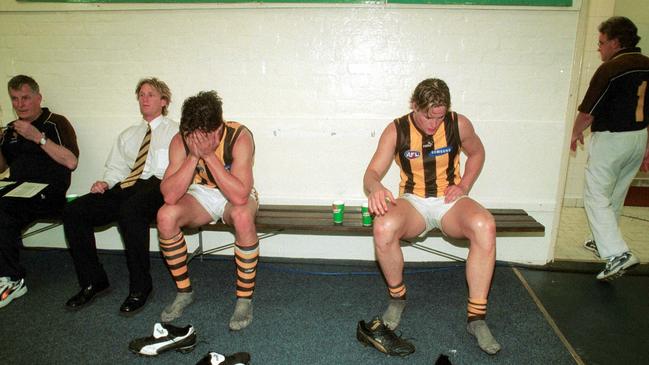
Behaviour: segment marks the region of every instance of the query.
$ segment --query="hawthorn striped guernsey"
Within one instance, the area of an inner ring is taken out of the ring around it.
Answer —
[[[444,120],[432,136],[427,135],[416,126],[414,120],[414,111],[394,120],[397,132],[397,136],[395,152],[395,162],[399,165],[401,172],[399,195],[410,193],[424,198],[444,196],[445,189],[449,186],[458,184],[461,180],[459,155],[461,144],[456,112],[449,112],[445,115]]]
[[[215,153],[219,159],[223,162],[226,170],[230,170],[233,160],[233,149],[237,139],[242,131],[246,130],[250,133],[248,129],[243,125],[237,122],[233,122],[224,122],[224,130],[219,145],[216,150]],[[194,178],[194,183],[204,185],[213,188],[218,188],[214,178],[205,164],[204,160],[200,159],[196,167]],[[186,151],[188,151],[186,144],[185,146]]]

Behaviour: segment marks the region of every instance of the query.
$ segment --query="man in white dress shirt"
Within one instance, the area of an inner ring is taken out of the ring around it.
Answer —
[[[97,257],[94,228],[117,222],[123,240],[129,273],[129,294],[120,308],[120,312],[128,315],[136,312],[143,307],[152,289],[149,254],[149,226],[163,202],[160,190],[160,183],[168,164],[168,150],[170,142],[179,129],[178,123],[166,117],[168,106],[171,101],[171,91],[164,82],[155,78],[141,79],[135,91],[143,119],[122,132],[114,145],[106,162],[103,180],[97,181],[91,186],[89,193],[69,203],[64,211],[64,229],[77,274],[81,290],[66,302],[66,307],[73,310],[80,309],[93,301],[97,295],[104,294],[109,287],[108,277]]]

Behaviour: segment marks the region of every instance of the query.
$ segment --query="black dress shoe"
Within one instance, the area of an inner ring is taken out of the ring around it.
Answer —
[[[90,285],[84,288],[78,293],[71,298],[66,302],[66,308],[76,310],[85,306],[90,303],[98,296],[106,293],[109,286],[108,282],[95,285]]]
[[[120,313],[128,315],[133,314],[137,312],[143,308],[147,301],[148,297],[152,290],[145,292],[134,292],[130,293],[120,307]]]

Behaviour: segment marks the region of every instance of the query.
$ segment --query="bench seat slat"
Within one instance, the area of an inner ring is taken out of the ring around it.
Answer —
[[[259,208],[259,214],[270,215],[277,215],[288,214],[291,216],[301,213],[324,213],[331,214],[332,210],[331,206],[294,205],[268,205],[262,204]],[[529,215],[522,209],[488,209],[494,216],[499,215]],[[345,206],[345,214],[352,214],[356,213],[360,214],[361,208],[358,206]]]
[[[258,231],[263,232],[281,231],[285,232],[325,234],[348,234],[372,236],[372,227],[362,227],[360,208],[356,206],[346,207],[343,225],[334,225],[332,219],[331,206],[281,205],[261,205],[256,218],[256,224]],[[496,220],[497,232],[502,233],[508,232],[535,233],[543,233],[545,227],[521,209],[489,209]],[[202,230],[230,231],[233,229],[220,222],[212,225],[202,227]],[[428,236],[441,236],[440,230],[432,230]]]
[[[372,227],[362,227],[360,207],[346,207],[343,225],[334,225],[332,221],[331,206],[279,205],[261,205],[256,218],[256,224],[258,232],[276,232],[315,234],[372,236]],[[489,211],[493,214],[496,222],[496,229],[498,233],[506,233],[541,234],[545,233],[545,227],[521,209],[490,209]],[[202,226],[198,231],[230,231],[234,229],[219,221],[219,222]],[[42,223],[49,223],[53,226],[60,224],[60,219],[52,218],[38,221]],[[437,230],[430,231],[428,236],[440,236],[441,232]],[[155,222],[151,222],[151,227],[155,229]]]
[[[320,220],[326,221],[332,223],[332,218],[331,213],[307,212],[294,213],[284,212],[276,214],[269,214],[266,212],[260,212],[257,216],[257,222],[288,218],[291,219]],[[497,223],[510,221],[529,222],[536,222],[533,217],[526,215],[493,215]],[[346,222],[361,221],[361,213],[349,213],[345,212],[344,218]]]

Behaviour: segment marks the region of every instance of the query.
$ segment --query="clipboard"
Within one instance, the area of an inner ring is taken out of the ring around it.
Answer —
[[[48,186],[48,184],[27,182],[24,182],[3,196],[6,197],[29,198],[31,198]]]

